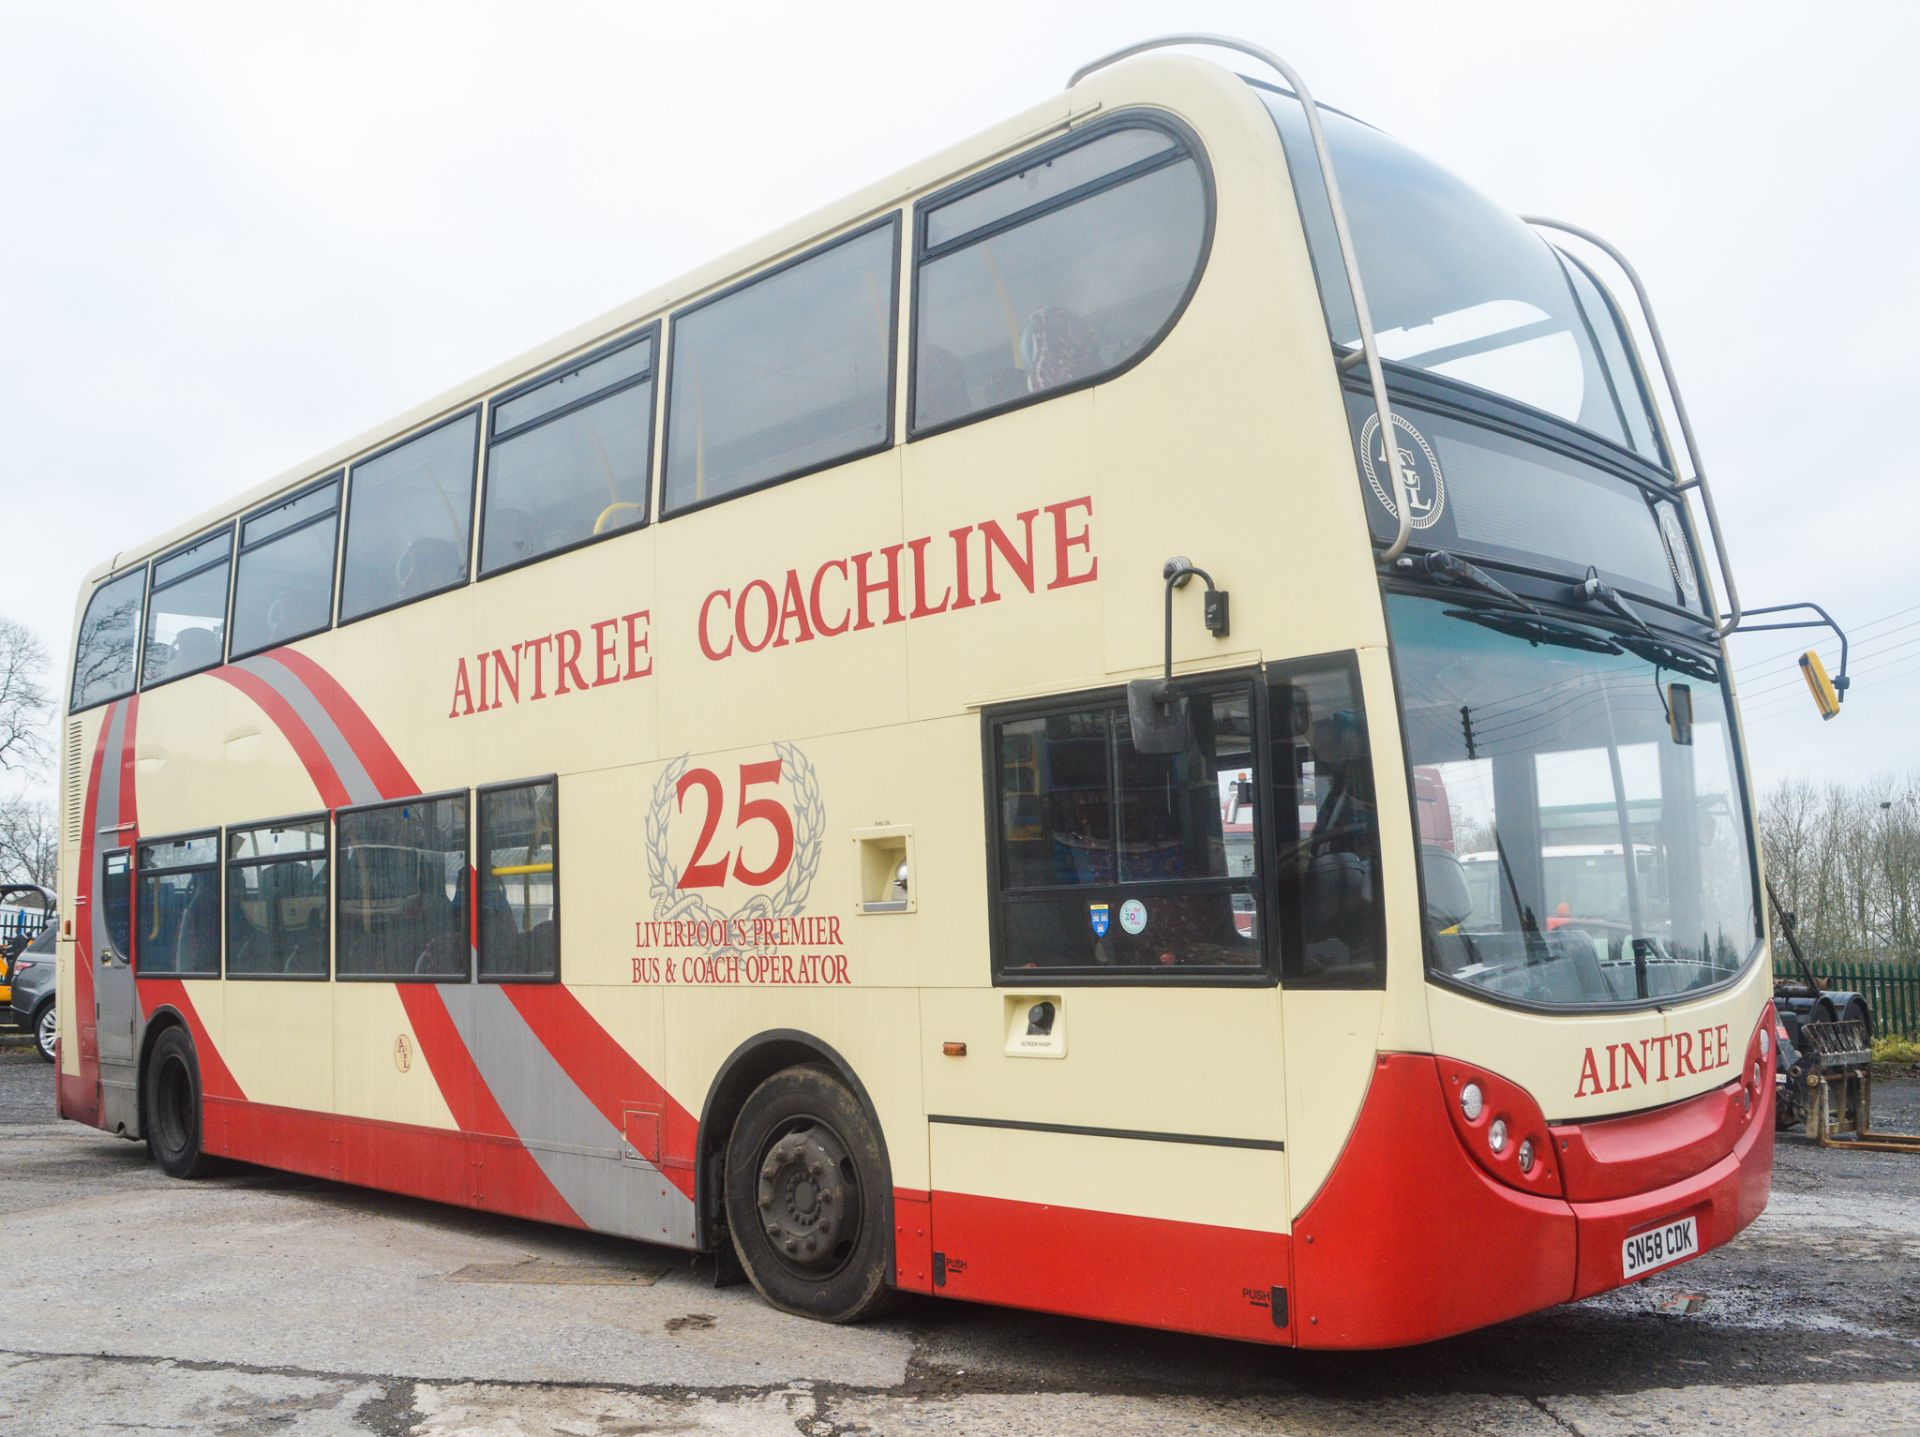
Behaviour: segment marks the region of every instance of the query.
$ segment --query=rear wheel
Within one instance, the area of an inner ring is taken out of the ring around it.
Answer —
[[[144,1127],[151,1155],[166,1174],[186,1180],[199,1176],[208,1165],[201,1147],[201,1088],[193,1047],[183,1028],[169,1027],[156,1041],[149,1056],[142,1091],[145,1110]]]
[[[52,1062],[56,1060],[57,1026],[57,1014],[53,1000],[49,999],[34,1014],[31,1023],[37,1050],[45,1061]]]
[[[728,1223],[738,1260],[761,1295],[777,1308],[831,1322],[853,1322],[874,1315],[889,1302],[888,1270],[891,1193],[889,1175],[877,1132],[848,1088],[825,1069],[807,1066],[786,1069],[765,1080],[747,1099],[727,1146],[725,1201]]]

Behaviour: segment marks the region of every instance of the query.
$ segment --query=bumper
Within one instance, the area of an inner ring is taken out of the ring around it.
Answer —
[[[1773,1145],[1770,1103],[1762,1103],[1732,1145],[1699,1171],[1644,1191],[1585,1201],[1520,1192],[1484,1172],[1454,1132],[1438,1061],[1429,1055],[1382,1055],[1355,1129],[1330,1178],[1294,1223],[1293,1250],[1298,1343],[1305,1347],[1380,1348],[1432,1341],[1623,1285],[1622,1244],[1629,1236],[1690,1214],[1698,1218],[1700,1252],[1723,1244],[1761,1212],[1769,1190]]]

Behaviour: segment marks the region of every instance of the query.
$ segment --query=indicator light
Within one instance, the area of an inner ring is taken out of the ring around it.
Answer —
[[[1483,1109],[1483,1097],[1480,1087],[1474,1083],[1469,1083],[1461,1090],[1460,1101],[1463,1114],[1469,1122],[1478,1119]]]
[[[1759,1035],[1759,1050],[1763,1061],[1770,1055],[1771,1035],[1763,1026]]]
[[[1496,1155],[1502,1153],[1506,1145],[1508,1134],[1507,1125],[1504,1119],[1495,1118],[1488,1131],[1488,1141],[1492,1150]]]

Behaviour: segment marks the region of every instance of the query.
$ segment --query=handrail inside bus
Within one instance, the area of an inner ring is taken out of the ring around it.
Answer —
[[[1701,460],[1695,435],[1650,298],[1637,271],[1618,248],[1592,231],[1570,223],[1542,216],[1522,216],[1523,222],[1535,228],[1558,231],[1587,242],[1608,256],[1632,285],[1661,369],[1661,377],[1679,423],[1693,477],[1682,481],[1678,472],[1678,459],[1658,403],[1652,404],[1653,418],[1669,461],[1675,468],[1676,491],[1683,495],[1690,489],[1698,488],[1715,549],[1715,555],[1725,592],[1728,613],[1715,621],[1715,636],[1724,639],[1740,627],[1743,613],[1706,471]],[[1624,337],[1642,374],[1647,373],[1629,325],[1623,325]]]
[[[1282,76],[1304,110],[1354,306],[1356,322],[1380,428],[1380,440],[1386,456],[1397,512],[1395,538],[1377,561],[1382,564],[1392,563],[1405,551],[1412,533],[1411,513],[1392,413],[1356,254],[1317,106],[1306,84],[1289,64],[1265,48],[1230,36],[1208,33],[1175,33],[1141,41],[1093,60],[1072,73],[1066,86],[1069,90],[1093,72],[1150,50],[1179,46],[1206,46],[1230,50],[1258,60]]]

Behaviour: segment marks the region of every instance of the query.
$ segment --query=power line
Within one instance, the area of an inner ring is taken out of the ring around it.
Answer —
[[[1904,681],[1920,676],[1920,652],[1896,658],[1888,668],[1869,666],[1865,674],[1853,677],[1871,679],[1874,691],[1879,692],[1892,680]],[[1750,720],[1774,717],[1792,710],[1797,696],[1791,693],[1780,693],[1751,706],[1742,705],[1742,714]]]
[[[1800,687],[1802,681],[1797,673],[1761,685],[1749,691],[1750,695],[1757,698],[1783,689]],[[1871,659],[1883,660],[1889,655],[1920,644],[1920,634],[1863,656]]]
[[[1920,604],[1914,604],[1882,615],[1853,627],[1849,632],[1850,642],[1869,631],[1877,628],[1889,620],[1920,611]],[[1797,645],[1754,662],[1769,664],[1802,651],[1802,646]],[[1736,661],[1736,668],[1747,665]],[[1765,632],[1765,630],[1753,630],[1749,633]],[[1736,631],[1734,637],[1738,637],[1741,631]]]

